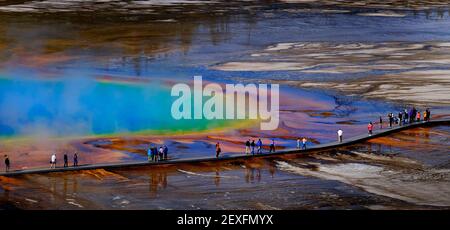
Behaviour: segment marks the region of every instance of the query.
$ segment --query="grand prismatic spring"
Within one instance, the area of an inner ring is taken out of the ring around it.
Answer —
[[[55,152],[61,168],[64,153],[68,153],[71,165],[73,153],[78,152],[79,165],[146,161],[148,145],[168,146],[170,160],[215,156],[215,143],[220,142],[223,157],[245,153],[245,140],[262,138],[265,153],[272,138],[278,150],[295,148],[297,138],[307,138],[309,147],[336,141],[336,130],[343,129],[344,138],[367,133],[367,124],[373,121],[377,130],[380,115],[384,120],[384,129],[388,124],[387,115],[415,106],[421,112],[428,108],[432,111],[432,119],[450,119],[450,7],[447,1],[353,1],[115,1],[0,1],[0,140],[1,170],[4,171],[3,156],[7,155],[11,161],[11,171],[49,167],[50,156]],[[296,154],[219,161],[86,170],[0,177],[0,209],[448,209],[450,205],[450,128],[447,124],[409,129],[336,149]],[[229,120],[200,119],[176,120],[171,116],[171,107],[176,98],[170,95],[172,86],[179,83],[191,84],[195,76],[202,76],[205,83],[228,84],[280,84],[279,126],[274,130],[260,130],[260,120],[243,119]]]

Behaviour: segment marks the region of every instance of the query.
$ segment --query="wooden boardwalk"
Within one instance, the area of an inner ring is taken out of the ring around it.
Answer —
[[[14,176],[26,174],[39,174],[56,172],[77,171],[83,170],[104,169],[131,167],[168,164],[189,163],[194,163],[212,161],[218,161],[238,159],[244,159],[269,156],[291,154],[303,154],[315,151],[331,149],[350,145],[363,142],[373,138],[383,136],[404,130],[419,127],[442,125],[450,125],[450,118],[448,119],[442,119],[432,120],[428,122],[421,122],[388,128],[374,130],[372,135],[364,134],[346,138],[346,133],[344,133],[343,143],[338,142],[338,141],[322,144],[312,146],[305,150],[293,149],[287,149],[275,152],[276,153],[267,153],[256,155],[235,154],[223,156],[219,158],[211,157],[186,158],[169,160],[158,162],[149,162],[145,161],[116,163],[92,164],[80,165],[76,167],[59,167],[54,169],[46,168],[39,168],[13,171],[0,173],[0,176]],[[337,140],[337,134],[333,133],[336,137]],[[215,153],[211,153],[212,156]]]

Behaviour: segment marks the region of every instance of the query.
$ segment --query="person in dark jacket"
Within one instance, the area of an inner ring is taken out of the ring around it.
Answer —
[[[216,158],[219,158],[219,156],[221,152],[221,150],[219,142],[217,142],[216,146],[215,150],[216,148]]]
[[[251,154],[254,155],[255,153],[255,149],[256,145],[255,140],[252,140],[251,145]]]
[[[392,128],[393,120],[394,120],[393,115],[394,114],[390,113],[388,115],[389,123],[389,127]]]
[[[250,148],[251,146],[250,139],[246,141],[245,146],[245,153],[246,155],[250,154]]]
[[[5,171],[8,172],[9,172],[10,168],[10,160],[8,156],[8,155],[3,156],[5,157],[4,164],[5,162]]]
[[[64,161],[64,166],[62,167],[68,167],[68,157],[66,153],[65,152],[63,157]]]
[[[78,156],[76,152],[75,153],[73,159],[73,164],[74,168],[76,166],[78,166]]]
[[[167,160],[168,158],[168,148],[165,144],[164,146],[163,152],[164,154],[164,160]]]

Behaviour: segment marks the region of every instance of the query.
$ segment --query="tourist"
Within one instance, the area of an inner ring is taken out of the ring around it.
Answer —
[[[409,112],[409,117],[410,123],[411,123],[415,122],[417,110],[416,111],[415,107],[412,107]]]
[[[74,167],[78,166],[78,156],[76,152],[75,153],[73,159],[73,165]]]
[[[423,111],[423,121],[430,121],[430,117],[431,113],[430,115],[430,109],[427,108],[425,111],[424,113]]]
[[[299,137],[297,140],[297,149],[300,149],[300,142],[301,142]]]
[[[56,168],[56,153],[53,153],[51,157],[51,162],[50,160],[51,166],[50,168]]]
[[[148,162],[153,161],[153,150],[152,146],[149,146],[147,150],[147,160],[150,161]]]
[[[255,146],[256,148],[255,140],[252,140],[251,145],[251,154],[254,155],[255,153]]]
[[[380,116],[379,119],[380,129],[382,129],[383,119],[382,121],[382,116]]]
[[[245,146],[245,153],[246,155],[250,154],[250,145],[251,147],[250,139],[246,141]]]
[[[343,131],[340,129],[337,131],[339,143],[340,141],[342,144],[343,138]]]
[[[8,156],[8,155],[3,156],[5,157],[4,164],[5,162],[5,171],[8,172],[9,172],[10,166],[10,160]]]
[[[368,130],[369,136],[371,136],[373,131],[373,126],[372,122],[369,122],[368,127],[367,126]]]
[[[272,141],[270,145],[269,152],[270,154],[271,152],[275,153],[275,142],[273,138]]]
[[[262,146],[263,144],[260,138],[257,143],[257,153],[260,154],[262,153]]]
[[[157,146],[154,146],[154,152],[155,158],[155,162],[158,162],[159,160],[159,154]]]
[[[302,149],[305,150],[306,150],[306,146],[307,140],[305,137],[302,139]]]
[[[221,153],[221,150],[219,142],[217,142],[216,147],[216,158],[219,158],[219,154]]]
[[[398,113],[399,125],[401,126],[403,122],[403,121],[402,118],[403,120],[403,115],[401,111]]]
[[[165,144],[164,147],[164,151],[163,149],[164,155],[164,160],[167,160],[168,158],[168,148]]]
[[[68,157],[66,153],[65,152],[63,158],[64,162],[64,166],[62,167],[68,167]]]
[[[388,114],[389,123],[389,127],[392,128],[393,120],[393,114],[391,113]]]
[[[413,117],[412,118],[413,120],[416,119],[417,112],[418,112],[416,108],[414,106],[413,109]]]
[[[153,146],[152,149],[152,157],[154,162],[158,162],[158,151],[156,146]]]
[[[416,120],[416,122],[420,122],[421,118],[421,116],[420,111],[417,111]]]
[[[405,124],[407,124],[409,119],[408,117],[408,113],[406,108],[403,113],[404,123]]]
[[[160,161],[164,160],[164,150],[163,146],[160,146],[159,151],[159,159]]]

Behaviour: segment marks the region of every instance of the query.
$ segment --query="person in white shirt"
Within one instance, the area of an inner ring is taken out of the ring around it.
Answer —
[[[337,131],[338,137],[339,142],[342,142],[343,138],[343,131],[340,129]]]
[[[159,149],[159,160],[162,161],[164,156],[164,148],[161,146]]]
[[[56,168],[56,155],[54,152],[51,157],[51,162],[50,160],[51,166],[50,168]]]
[[[302,140],[302,149],[306,149],[306,146],[307,140],[308,139],[304,138]]]

